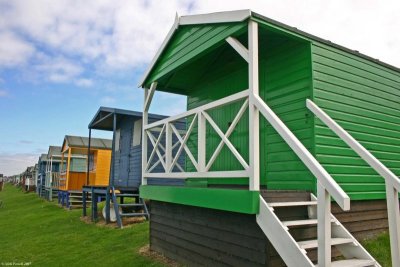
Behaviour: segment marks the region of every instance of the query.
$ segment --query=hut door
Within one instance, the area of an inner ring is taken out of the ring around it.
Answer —
[[[122,179],[122,185],[125,187],[129,186],[128,185],[129,165],[129,158],[130,138],[130,134],[125,127],[121,127],[120,140],[120,168],[119,177],[121,181]]]
[[[120,186],[125,187],[129,186],[128,185],[129,165],[129,154],[130,140],[130,136],[129,123],[126,123],[126,120],[122,120],[120,124],[121,125],[120,132],[119,151],[120,155],[119,162],[119,174]]]
[[[130,166],[129,181],[128,186],[133,189],[137,189],[140,185],[141,181],[141,167],[142,169],[141,162],[141,131],[142,120],[137,120],[132,124],[131,122],[131,137],[132,141],[131,143],[130,162]]]

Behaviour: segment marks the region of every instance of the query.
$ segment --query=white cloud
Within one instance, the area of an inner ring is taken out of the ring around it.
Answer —
[[[71,82],[75,80],[84,70],[79,64],[75,63],[71,60],[63,57],[52,58],[48,58],[44,57],[41,62],[34,66],[35,69],[45,77],[42,77],[46,80],[57,83]]]
[[[33,54],[35,50],[34,46],[12,32],[6,31],[0,32],[0,67],[15,67],[26,63],[30,59]]]
[[[75,84],[80,87],[89,87],[93,86],[93,80],[85,78],[80,78],[75,81]]]
[[[0,59],[9,66],[27,62],[35,51],[43,48],[60,57],[71,58],[82,63],[92,64],[108,73],[113,70],[128,70],[133,72],[137,68],[141,68],[149,63],[172,25],[176,11],[181,15],[239,9],[252,9],[264,15],[333,41],[395,65],[400,65],[400,57],[397,49],[400,45],[400,35],[395,34],[400,27],[400,20],[396,19],[400,8],[400,2],[393,0],[386,1],[384,5],[380,1],[349,0],[326,1],[312,0],[298,1],[286,0],[276,1],[268,0],[248,1],[234,0],[230,1],[192,0],[158,1],[154,0],[142,1],[86,0],[88,1],[52,0],[40,0],[32,1],[16,0],[12,1],[0,0],[0,31],[9,33],[6,48],[15,47],[12,54],[0,53]],[[49,79],[56,82],[64,81],[69,77],[58,72],[50,74]],[[27,38],[23,38],[9,32],[19,33]]]
[[[18,153],[12,154],[10,153],[0,154],[0,173],[2,173],[5,175],[11,175],[18,174],[22,172],[29,166],[31,166],[38,162],[38,156],[37,154],[25,153]]]
[[[116,103],[116,98],[115,98],[111,96],[105,96],[100,99],[100,104],[103,105],[111,105]]]
[[[8,96],[8,92],[6,90],[2,89],[0,89],[0,97],[4,97]]]

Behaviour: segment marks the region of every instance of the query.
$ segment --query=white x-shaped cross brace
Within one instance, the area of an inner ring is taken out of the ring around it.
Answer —
[[[179,132],[173,124],[169,125],[177,137],[179,142],[175,144],[177,144],[181,143],[176,154],[171,164],[170,170],[168,171],[171,171],[173,167],[177,164],[179,157],[184,149],[186,153],[197,170],[198,170],[198,164],[190,150],[187,146],[186,144],[197,120],[198,114],[195,114],[191,123],[187,131],[184,135],[184,136],[183,140],[182,137]]]
[[[158,138],[156,138],[149,130],[145,130],[153,146],[153,150],[148,160],[148,162],[146,168],[147,172],[151,172],[157,165],[161,163],[166,171],[167,167],[164,159],[166,156],[166,150],[164,146],[161,143],[162,136],[165,129],[165,124],[164,124],[159,134]],[[153,158],[156,153],[159,159],[155,162],[151,168],[149,168],[150,165]],[[184,171],[180,164],[176,163],[177,168],[182,172],[184,172]],[[172,146],[172,150],[176,148],[179,143],[177,143]],[[160,147],[162,151],[161,153],[159,149],[157,148]]]
[[[221,140],[206,166],[206,171],[210,171],[209,170],[219,154],[225,144],[228,147],[244,168],[245,170],[249,170],[249,166],[237,150],[229,140],[229,138],[238,123],[246,110],[248,106],[249,101],[247,98],[229,127],[225,135],[214,121],[209,115],[209,114],[204,111],[202,113],[206,119],[210,124],[219,136],[220,136]]]

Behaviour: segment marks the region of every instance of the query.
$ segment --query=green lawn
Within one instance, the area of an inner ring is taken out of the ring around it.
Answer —
[[[391,262],[390,243],[389,235],[388,233],[384,233],[374,238],[376,239],[367,240],[361,243],[365,246],[365,247],[371,254],[381,265],[383,267],[390,267],[392,266]]]
[[[107,227],[100,227],[93,224],[86,224],[80,220],[81,210],[66,211],[55,204],[41,199],[34,193],[27,194],[10,185],[6,185],[4,190],[0,194],[3,204],[0,208],[0,263],[31,263],[31,266],[147,266],[162,266],[162,265],[138,254],[138,250],[148,243],[148,223],[142,223],[121,229],[115,229]]]
[[[10,185],[6,185],[5,190],[0,193],[0,200],[4,201],[0,211],[0,263],[31,263],[31,266],[145,266],[162,266],[162,264],[151,260],[138,254],[138,250],[148,243],[148,223],[142,223],[121,229],[115,229],[107,227],[100,227],[93,224],[86,224],[80,220],[81,210],[66,211],[55,204],[41,199],[34,193],[27,194]],[[373,240],[364,241],[363,244],[383,267],[391,267],[389,238],[387,233],[379,236]]]

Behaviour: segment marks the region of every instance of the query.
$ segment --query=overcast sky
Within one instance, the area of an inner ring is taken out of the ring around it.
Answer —
[[[101,105],[142,111],[142,92],[136,87],[147,66],[173,23],[176,12],[181,15],[241,9],[252,9],[258,13],[358,51],[396,66],[400,66],[400,1],[343,0],[325,1],[266,0],[254,1],[126,1],[104,0],[67,1],[59,0],[0,0],[0,172],[9,175],[22,172],[27,166],[35,163],[40,153],[46,153],[49,145],[61,145],[64,134],[87,135],[87,125]],[[185,110],[185,99],[179,96],[163,94],[157,96],[150,111],[170,115]],[[98,137],[110,137],[109,133],[97,132]],[[176,102],[173,108],[165,103]]]

